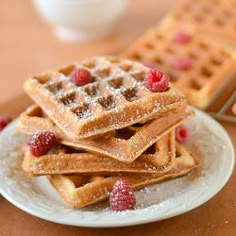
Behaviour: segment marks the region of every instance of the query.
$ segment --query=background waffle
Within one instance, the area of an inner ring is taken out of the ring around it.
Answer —
[[[229,82],[235,75],[235,58],[229,53],[224,50],[220,45],[216,44],[205,37],[193,32],[189,27],[183,27],[172,23],[170,20],[169,22],[151,29],[145,34],[125,52],[121,55],[133,60],[148,63],[164,71],[169,74],[173,83],[186,94],[187,99],[189,103],[199,108],[206,108],[220,91],[224,86],[224,84]],[[172,67],[172,61],[181,57],[188,57],[192,62],[192,67],[187,70],[179,70]],[[173,43],[173,38],[175,34],[183,31],[191,36],[190,42],[183,44]]]
[[[199,32],[210,35],[214,40],[220,39],[220,40],[236,46],[236,0],[207,0],[209,1],[201,0],[196,1],[192,0],[184,0],[179,3],[175,5],[177,6],[168,14],[168,17],[172,18],[177,24],[190,25],[194,28]]]
[[[143,65],[128,60],[111,57],[95,57],[84,61],[71,65],[53,72],[49,72],[32,78],[27,81],[24,86],[26,91],[31,97],[68,136],[79,139],[107,132],[115,129],[119,129],[150,118],[157,115],[176,108],[185,102],[185,97],[180,91],[171,86],[167,91],[160,93],[151,93],[144,85],[143,80],[146,73],[149,69]],[[94,82],[81,87],[75,86],[70,80],[70,74],[74,68],[85,68],[90,71],[94,78]]]
[[[59,146],[46,155],[36,158],[27,150],[22,166],[25,171],[32,176],[56,174],[69,174],[73,173],[94,174],[105,174],[113,175],[119,172],[146,173],[159,173],[166,172],[173,167],[175,158],[175,132],[171,131],[168,135],[166,135],[148,149],[137,159],[133,162],[128,164],[115,160],[105,156],[87,153],[76,150],[69,149],[64,146]]]
[[[149,175],[126,174],[122,174],[118,176],[95,176],[73,175],[52,175],[48,176],[49,181],[59,195],[68,203],[73,207],[77,208],[81,208],[85,206],[99,202],[108,198],[110,192],[114,184],[118,179],[123,178],[128,182],[129,182],[134,190],[138,190],[146,186],[170,179],[182,176],[188,173],[199,165],[199,160],[195,157],[191,156],[180,144],[176,144],[176,158],[175,167],[168,172],[163,174]]]
[[[17,127],[19,131],[30,135],[43,130],[47,130],[54,133],[61,144],[67,145],[76,148],[80,148],[105,155],[124,162],[131,162],[143,153],[150,146],[171,130],[185,121],[192,113],[185,110],[184,106],[179,108],[165,113],[160,117],[145,124],[141,124],[130,126],[120,130],[115,130],[98,137],[89,137],[85,139],[75,140],[65,135],[51,120],[42,110],[38,105],[33,105],[21,114]]]

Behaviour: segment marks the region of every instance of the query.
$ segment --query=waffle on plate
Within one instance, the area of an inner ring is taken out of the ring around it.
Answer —
[[[59,127],[70,137],[77,139],[81,139],[86,137],[104,133],[109,131],[126,127],[139,122],[151,119],[168,111],[176,108],[185,102],[185,96],[178,90],[172,86],[166,91],[153,93],[144,86],[144,79],[145,75],[149,69],[141,64],[129,60],[112,57],[95,57],[86,60],[80,63],[76,63],[66,67],[31,78],[27,80],[24,87],[26,91],[30,96],[44,111],[55,123]],[[84,68],[92,74],[93,82],[79,87],[70,81],[71,72],[76,68]]]
[[[49,175],[48,178],[51,184],[61,197],[73,207],[77,208],[81,208],[88,205],[99,202],[108,198],[114,184],[117,180],[122,178],[126,180],[131,185],[134,190],[138,190],[143,188],[149,185],[154,184],[170,179],[176,178],[185,175],[195,168],[199,166],[199,162],[198,158],[191,155],[183,148],[180,144],[176,143],[176,157],[175,166],[168,172],[160,174],[147,175],[143,174],[141,175],[126,173],[115,176],[103,175],[94,176],[78,175]]]
[[[31,135],[43,130],[47,130],[54,133],[60,143],[77,149],[81,149],[96,153],[105,155],[124,162],[130,163],[136,159],[149,147],[162,137],[181,124],[192,115],[192,111],[186,111],[185,106],[165,113],[160,117],[144,124],[137,124],[118,130],[111,131],[105,134],[99,136],[84,138],[86,139],[77,140],[69,137],[53,123],[51,119],[46,115],[38,105],[33,105],[21,114],[17,127],[17,129],[21,132]]]

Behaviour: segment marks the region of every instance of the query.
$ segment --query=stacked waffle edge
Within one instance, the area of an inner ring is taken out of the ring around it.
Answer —
[[[74,64],[30,78],[25,84],[25,90],[35,103],[21,114],[17,127],[18,131],[31,135],[43,131],[49,131],[54,133],[57,139],[57,144],[47,153],[38,157],[33,156],[28,147],[25,148],[25,154],[22,166],[23,170],[31,176],[46,176],[58,194],[73,207],[80,208],[107,199],[115,181],[122,178],[128,182],[135,191],[152,184],[184,175],[188,173],[199,165],[197,157],[190,155],[186,149],[175,140],[175,128],[181,124],[193,114],[187,109],[185,96],[177,89],[170,84],[169,88],[163,92],[152,92],[145,87],[144,78],[150,68],[133,61],[116,57],[94,57]],[[71,73],[77,68],[89,71],[93,78],[92,82],[79,87],[70,81]]]

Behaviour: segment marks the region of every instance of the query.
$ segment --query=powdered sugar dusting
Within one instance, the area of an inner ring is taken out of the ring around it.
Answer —
[[[2,169],[0,173],[0,190],[2,194],[19,206],[32,213],[47,219],[57,222],[68,224],[84,226],[114,226],[135,224],[167,218],[187,211],[202,204],[210,198],[220,190],[228,179],[233,167],[233,150],[228,137],[224,131],[214,121],[196,110],[196,116],[187,123],[189,131],[189,139],[185,145],[191,152],[200,157],[202,163],[201,167],[184,177],[148,187],[135,193],[137,203],[136,210],[120,212],[112,212],[106,203],[104,203],[78,210],[72,209],[58,198],[44,177],[36,178],[31,178],[25,175],[19,166],[21,161],[20,156],[17,163],[17,157],[21,155],[21,146],[25,141],[24,136],[15,134],[14,129],[15,123],[6,128],[0,136],[0,151],[1,155],[0,162]]]
[[[36,77],[28,81],[29,87],[28,93],[33,98],[64,132],[70,136],[83,138],[107,132],[115,129],[119,129],[138,122],[149,119],[165,109],[172,109],[185,102],[184,96],[173,87],[165,91],[152,93],[146,87],[144,81],[145,75],[149,69],[142,64],[125,59],[113,57],[94,57],[80,63],[73,64],[66,68],[54,71],[55,72]],[[86,69],[91,75],[93,80],[79,87],[72,83],[71,78],[75,69]],[[166,104],[155,106],[158,102],[166,101]],[[161,98],[166,96],[166,100]]]

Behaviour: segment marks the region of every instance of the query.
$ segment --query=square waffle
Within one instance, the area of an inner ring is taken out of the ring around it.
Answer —
[[[99,202],[108,198],[114,184],[118,179],[123,178],[130,184],[134,190],[138,190],[143,188],[146,186],[185,175],[195,168],[199,166],[199,162],[198,158],[191,156],[180,144],[176,143],[176,158],[175,165],[169,172],[162,174],[144,175],[146,174],[139,175],[126,173],[115,176],[100,175],[98,176],[74,175],[52,175],[48,176],[48,180],[54,188],[57,193],[70,205],[75,208],[80,208]]]
[[[24,87],[26,91],[31,97],[48,115],[55,123],[59,127],[70,137],[78,140],[87,137],[108,132],[109,131],[129,126],[138,122],[150,119],[163,113],[178,107],[185,102],[185,97],[180,91],[171,86],[167,91],[160,93],[158,92],[154,93],[148,90],[144,85],[144,76],[149,69],[141,64],[124,59],[112,57],[94,57],[79,63],[74,64],[57,70],[53,72],[45,73],[27,80]],[[94,79],[94,82],[78,87],[70,81],[70,76],[74,68],[84,68],[90,71]]]
[[[68,148],[65,146],[59,146],[50,151],[48,154],[36,158],[27,150],[22,166],[25,172],[33,176],[57,174],[72,174],[79,173],[95,175],[98,174],[106,174],[113,175],[120,172],[145,173],[161,173],[166,172],[173,167],[175,159],[175,132],[172,131],[154,144],[148,149],[137,159],[131,163],[124,163],[110,158],[103,155],[98,155]]]
[[[214,40],[220,39],[222,42],[224,41],[235,46],[236,46],[236,0],[207,0],[209,1],[201,0],[196,1],[190,0],[183,0],[174,7],[174,9],[168,14],[167,19],[170,18],[178,24],[189,25],[195,29],[199,32],[206,34],[210,36],[214,37]]]
[[[43,130],[47,130],[53,132],[56,136],[59,142],[59,143],[76,148],[87,150],[96,153],[105,155],[124,162],[132,162],[154,143],[171,130],[185,121],[191,114],[191,112],[185,111],[185,107],[179,107],[179,108],[165,113],[159,118],[144,124],[137,124],[118,130],[111,131],[101,136],[90,137],[79,140],[74,139],[65,135],[42,110],[38,105],[33,105],[20,115],[19,121],[16,128],[21,132],[32,135],[33,134]]]
[[[235,58],[221,47],[198,33],[191,30],[191,28],[173,24],[169,20],[169,22],[151,29],[145,34],[132,46],[121,55],[125,57],[142,62],[148,63],[164,71],[170,75],[172,83],[184,92],[189,103],[199,108],[206,108],[211,102],[217,94],[221,91],[225,84],[229,82],[235,75]],[[187,57],[192,63],[192,67],[187,70],[180,70],[173,67],[171,62],[180,57]],[[173,42],[173,36],[179,32],[184,32],[190,35],[191,39],[188,43],[183,44]]]

